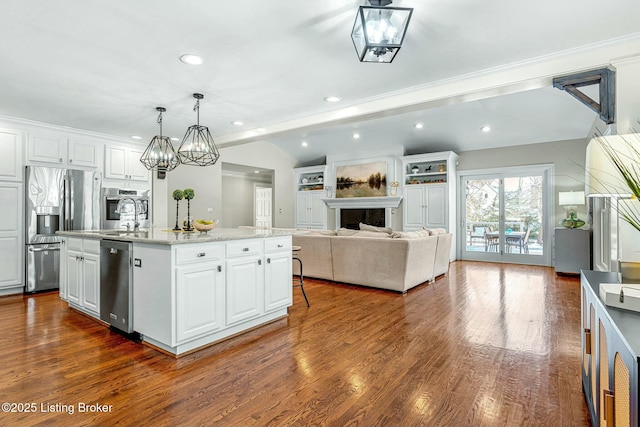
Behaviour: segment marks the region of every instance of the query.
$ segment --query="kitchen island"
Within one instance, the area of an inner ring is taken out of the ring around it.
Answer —
[[[63,237],[61,264],[61,297],[69,302],[70,306],[100,319],[100,241],[104,239],[130,242],[132,247],[133,329],[141,335],[143,342],[173,355],[180,355],[287,316],[292,299],[291,235],[296,231],[288,230],[239,228],[235,229],[219,228],[206,233],[151,229],[136,232],[123,230],[95,231],[58,231]]]

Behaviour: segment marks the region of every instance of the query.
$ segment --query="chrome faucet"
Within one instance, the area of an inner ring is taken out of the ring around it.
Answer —
[[[139,226],[140,224],[138,220],[138,210],[136,201],[132,198],[123,198],[118,201],[117,211],[120,211],[120,209],[123,203],[128,200],[132,202],[134,207],[134,226],[133,231],[135,232],[139,231]],[[130,227],[130,226],[129,222],[126,225],[128,231]]]

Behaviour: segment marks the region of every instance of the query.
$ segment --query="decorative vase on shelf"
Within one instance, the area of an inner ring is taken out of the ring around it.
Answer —
[[[411,169],[412,173],[414,173],[414,174],[419,172],[419,167],[417,166],[413,166]]]

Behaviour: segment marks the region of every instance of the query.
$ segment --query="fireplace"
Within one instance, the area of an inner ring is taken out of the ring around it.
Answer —
[[[346,209],[340,209],[340,222],[339,227],[358,230],[359,228],[359,223],[363,223],[374,226],[385,227],[385,208],[360,208]]]

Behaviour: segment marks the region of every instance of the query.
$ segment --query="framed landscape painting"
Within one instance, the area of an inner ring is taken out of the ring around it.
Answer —
[[[369,197],[387,196],[386,180],[387,168],[387,162],[383,162],[338,166],[336,168],[336,198]]]

